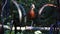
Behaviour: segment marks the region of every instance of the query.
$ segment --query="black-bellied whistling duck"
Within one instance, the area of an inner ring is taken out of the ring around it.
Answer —
[[[29,12],[28,13],[28,18],[30,19],[34,19],[35,18],[35,14],[34,10],[35,6],[36,5],[32,4]]]
[[[31,23],[31,27],[33,25],[33,21],[35,17],[35,11],[34,13],[35,6],[36,5],[32,4],[30,9],[27,15],[28,21],[32,22]]]

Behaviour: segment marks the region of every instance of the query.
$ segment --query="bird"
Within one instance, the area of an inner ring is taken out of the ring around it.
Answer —
[[[35,11],[34,13],[35,6],[36,5],[32,4],[30,9],[28,13],[28,18],[30,19],[34,19],[35,17]]]
[[[27,22],[29,22],[29,21],[31,22],[31,25],[29,24],[31,26],[32,26],[34,21],[33,20],[35,19],[35,12],[34,9],[35,9],[35,5],[33,3],[31,4],[30,10],[28,11],[28,13],[27,13]],[[28,24],[27,25],[28,25]]]

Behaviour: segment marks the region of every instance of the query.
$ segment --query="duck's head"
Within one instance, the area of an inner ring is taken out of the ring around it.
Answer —
[[[31,6],[32,9],[35,9],[35,5],[33,3]]]

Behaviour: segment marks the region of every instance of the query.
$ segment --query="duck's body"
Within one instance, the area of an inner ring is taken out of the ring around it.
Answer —
[[[31,9],[28,14],[29,19],[31,19],[35,18],[35,13],[33,9]]]

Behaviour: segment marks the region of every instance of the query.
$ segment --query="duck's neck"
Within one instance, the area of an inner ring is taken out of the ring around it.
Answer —
[[[31,8],[31,10],[34,10],[34,8]]]

